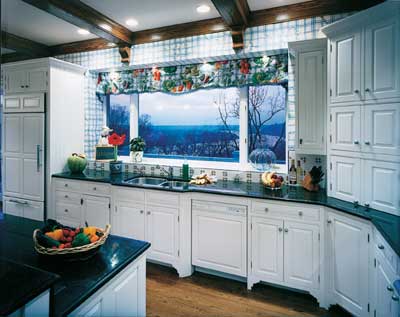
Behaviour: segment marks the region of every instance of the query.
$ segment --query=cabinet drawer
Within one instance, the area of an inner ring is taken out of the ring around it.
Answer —
[[[375,228],[375,244],[376,252],[381,255],[381,256],[387,260],[387,263],[390,267],[396,274],[400,274],[400,270],[399,263],[400,260],[396,253],[394,252],[390,246],[378,231]]]
[[[252,205],[252,212],[256,214],[262,214],[269,217],[280,217],[278,218],[286,217],[299,220],[316,221],[320,221],[320,209],[317,207],[313,207],[297,204],[279,204],[266,202],[256,201]]]
[[[79,205],[70,204],[61,202],[57,202],[56,205],[56,213],[57,219],[62,218],[72,218],[78,220],[82,219],[81,218],[81,206]]]
[[[117,186],[113,186],[113,198],[117,201],[121,201],[134,202],[135,204],[139,204],[144,203],[145,199],[145,195],[144,190],[139,189],[129,188]]]
[[[56,179],[55,182],[55,188],[57,189],[61,189],[75,191],[81,192],[81,182],[77,181],[73,181],[65,179]]]
[[[192,210],[195,211],[208,212],[212,212],[230,214],[245,216],[246,216],[247,208],[248,207],[234,204],[224,203],[212,202],[201,200],[193,200],[192,203]]]
[[[83,182],[83,191],[86,193],[93,195],[105,195],[109,196],[111,193],[111,189],[109,185],[108,184],[104,184],[96,183],[85,182],[84,184]]]
[[[178,195],[171,193],[166,193],[152,192],[148,191],[150,192],[146,192],[146,203],[148,204],[157,205],[176,206],[174,207],[179,206],[179,195]]]
[[[66,191],[57,190],[56,193],[56,202],[62,202],[70,204],[80,205],[81,201],[81,195],[78,193],[77,193]]]

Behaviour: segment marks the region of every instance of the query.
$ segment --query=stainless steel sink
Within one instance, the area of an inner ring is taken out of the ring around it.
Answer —
[[[152,186],[159,186],[164,183],[167,182],[167,179],[163,178],[151,177],[141,176],[143,177],[137,177],[123,181],[125,182],[123,183],[135,185]]]
[[[174,188],[181,189],[188,185],[188,182],[182,181],[167,181],[163,183],[160,186],[167,188]]]

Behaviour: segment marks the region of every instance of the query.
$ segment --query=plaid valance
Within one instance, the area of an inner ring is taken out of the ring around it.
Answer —
[[[287,86],[288,76],[288,54],[279,54],[275,55],[231,60],[218,61],[196,64],[160,67],[146,68],[113,72],[103,72],[98,74],[97,88],[96,91],[99,94],[122,94],[156,92],[163,92],[176,94],[194,91],[198,89],[211,88],[215,88],[238,87],[248,85],[266,85],[270,84]]]

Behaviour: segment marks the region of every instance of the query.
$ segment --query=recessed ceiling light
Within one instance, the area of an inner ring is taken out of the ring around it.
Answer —
[[[112,29],[110,25],[104,23],[99,25],[99,26],[105,30],[110,31],[112,30],[110,29]]]
[[[225,29],[225,26],[222,24],[217,24],[213,26],[210,28],[214,31],[221,31]]]
[[[277,16],[276,19],[278,21],[282,21],[287,20],[289,19],[289,15],[287,14],[281,14]]]
[[[131,26],[137,26],[139,24],[138,21],[132,18],[131,18],[129,19],[128,19],[125,21],[126,25]]]
[[[200,13],[206,13],[210,11],[210,6],[203,4],[205,5],[201,5],[196,8],[197,12]]]
[[[157,34],[153,34],[151,37],[152,40],[160,40],[161,38],[161,36]]]
[[[106,45],[109,47],[114,47],[117,45],[114,43],[110,42]]]
[[[91,33],[87,30],[85,29],[78,29],[77,32],[81,35],[87,35]]]

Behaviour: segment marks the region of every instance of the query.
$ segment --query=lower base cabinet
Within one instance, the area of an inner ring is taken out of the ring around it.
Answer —
[[[146,316],[146,257],[142,255],[139,259],[132,263],[101,289],[93,295],[85,302],[67,317],[112,317],[116,316],[123,317],[142,317]]]
[[[370,295],[369,273],[370,259],[369,248],[370,250],[370,240],[372,237],[370,225],[363,221],[359,220],[333,212],[328,212],[327,219],[328,234],[327,235],[327,249],[329,284],[329,297],[332,304],[338,304],[356,316],[369,316],[370,305],[369,301]]]
[[[49,317],[50,315],[50,290],[47,290],[32,300],[23,307],[20,308],[8,316],[10,317]]]

